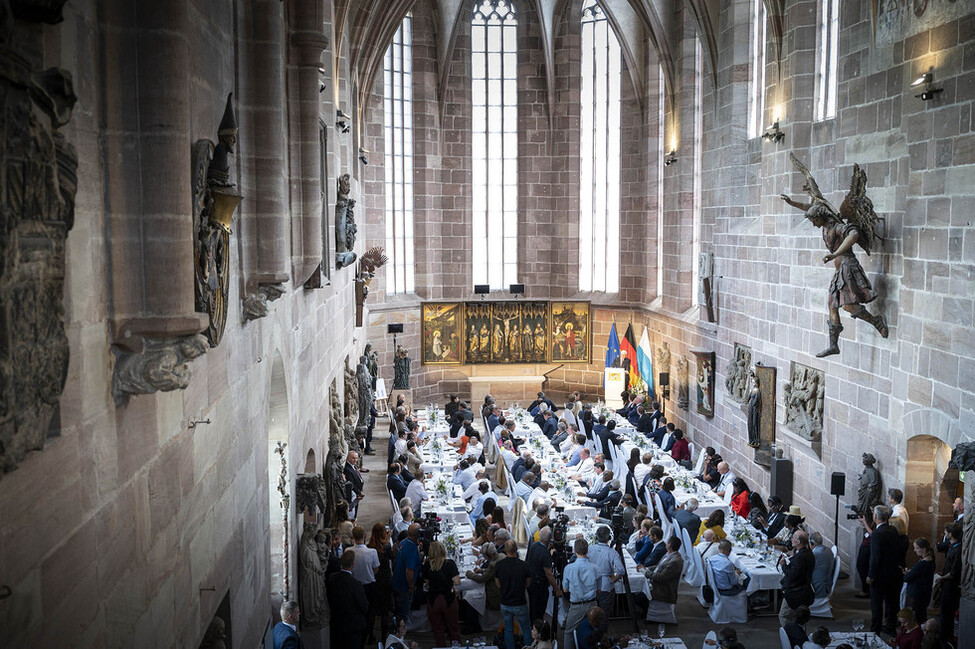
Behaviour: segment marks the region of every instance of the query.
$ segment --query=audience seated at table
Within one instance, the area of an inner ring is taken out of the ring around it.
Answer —
[[[672,477],[668,476],[662,480],[661,487],[657,492],[664,510],[664,513],[669,521],[673,521],[676,513],[676,500],[673,494],[676,487]]]
[[[736,478],[735,474],[731,471],[730,466],[727,462],[723,461],[718,463],[717,470],[719,476],[718,480],[713,489],[716,495],[720,497],[725,497],[726,491],[733,488],[733,483]]]
[[[524,471],[521,481],[517,482],[514,487],[515,496],[522,498],[527,504],[531,494],[534,491],[535,475],[532,471]]]
[[[812,584],[815,595],[815,597],[820,598],[827,597],[832,584],[833,564],[834,559],[832,551],[825,546],[823,537],[821,533],[817,531],[809,535],[810,546],[815,560],[815,566],[812,579]]]
[[[738,639],[736,630],[732,627],[723,627],[719,633],[719,646],[723,649],[744,649],[744,647]]]
[[[591,607],[576,630],[577,649],[588,649],[598,647],[598,640],[608,631],[608,620],[606,614],[602,608],[598,606]]]
[[[673,433],[671,440],[670,451],[672,458],[686,468],[690,468],[690,464],[692,460],[689,447],[689,443],[685,437],[684,432],[680,429],[676,429]]]
[[[614,478],[610,481],[608,490],[603,497],[597,500],[581,500],[580,504],[586,506],[595,508],[599,511],[598,516],[603,519],[611,519],[613,511],[621,501],[622,495],[619,481]],[[608,470],[607,475],[612,473]]]
[[[750,511],[750,491],[745,481],[740,478],[735,478],[732,483],[733,494],[731,500],[730,506],[732,511],[739,516],[744,518],[748,518]]]
[[[785,517],[785,523],[777,535],[773,537],[769,537],[769,544],[783,551],[791,551],[793,547],[792,542],[792,538],[799,530],[808,534],[808,530],[806,526],[799,506],[794,505],[789,508],[788,514]]]
[[[584,448],[580,450],[580,463],[574,467],[574,471],[568,477],[579,482],[584,486],[588,486],[595,475],[594,466],[594,462],[588,448]]]
[[[690,498],[680,507],[675,510],[672,521],[688,532],[689,538],[695,539],[699,533],[701,525],[701,518],[695,513],[699,506],[699,501],[695,498]]]
[[[651,413],[647,412],[645,406],[642,405],[637,407],[638,419],[635,428],[637,432],[641,433],[647,436],[654,432],[653,429],[654,420]]]
[[[658,419],[660,423],[649,436],[650,440],[659,447],[662,446],[664,437],[669,433],[673,433],[676,429],[675,424],[671,422],[667,422],[665,416],[660,416]]]
[[[701,536],[701,538],[695,548],[702,558],[705,561],[715,554],[719,551],[718,542],[714,530],[710,529],[706,529]]]
[[[671,604],[676,604],[679,584],[683,570],[683,560],[679,552],[681,545],[681,540],[675,536],[671,536],[666,543],[667,552],[654,568],[646,570],[645,575],[647,580],[652,584],[651,591],[651,600]]]
[[[401,474],[401,465],[394,461],[389,467],[387,477],[387,489],[392,493],[395,500],[398,501],[404,497],[406,493],[407,485]]]
[[[811,634],[809,640],[802,645],[801,649],[824,649],[832,643],[832,638],[827,628],[823,626],[820,626]]]
[[[720,478],[717,468],[718,464],[722,461],[720,456],[713,447],[707,447],[704,452],[705,456],[704,462],[701,469],[701,473],[696,477],[700,480],[713,488],[718,482]]]
[[[607,423],[605,428],[599,433],[600,446],[604,454],[609,454],[611,444],[617,447],[621,446],[625,440],[620,434],[615,431],[617,421],[613,420]]]
[[[483,584],[485,588],[487,610],[500,611],[500,590],[495,578],[495,569],[501,558],[494,543],[488,542],[482,545],[481,552],[482,562],[479,566],[467,571],[465,577],[477,583]]]
[[[649,530],[649,535],[646,541],[642,543],[640,548],[633,557],[638,569],[655,567],[666,553],[666,544],[663,538],[663,530],[658,526],[652,525]],[[639,539],[636,543],[640,544]]]

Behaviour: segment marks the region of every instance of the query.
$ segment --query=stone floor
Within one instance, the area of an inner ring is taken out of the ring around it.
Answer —
[[[365,467],[371,471],[366,475],[364,491],[366,496],[359,509],[357,523],[368,530],[376,521],[388,522],[391,513],[390,504],[385,487],[385,463],[388,438],[388,420],[382,419],[376,423],[375,455],[365,457]],[[719,629],[696,600],[695,590],[682,581],[677,610],[678,625],[667,625],[666,637],[681,637],[689,649],[700,647],[707,632]],[[833,600],[835,620],[813,619],[809,626],[810,631],[820,625],[836,631],[852,631],[852,619],[863,618],[869,623],[869,601],[852,597],[856,591],[853,578],[838,581]],[[769,611],[769,615],[754,617],[745,625],[736,625],[740,641],[749,649],[776,649],[780,647],[778,618]],[[614,635],[633,632],[633,622],[629,617],[611,620],[611,631]],[[409,636],[424,648],[434,647],[432,633]],[[648,624],[651,633],[656,636],[657,624]],[[849,566],[842,566],[846,572],[852,572]]]

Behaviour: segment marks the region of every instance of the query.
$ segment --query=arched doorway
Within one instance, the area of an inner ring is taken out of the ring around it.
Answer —
[[[952,504],[958,494],[959,478],[957,470],[948,467],[952,449],[944,442],[936,437],[928,435],[919,435],[908,439],[906,448],[905,500],[904,504],[910,517],[909,537],[913,539],[922,536],[932,541],[940,540],[943,527],[953,519]]]
[[[278,443],[288,444],[290,417],[283,359],[277,350],[274,356],[269,393],[268,424],[268,487],[271,587],[271,601],[272,613],[275,614],[282,600],[291,595],[291,579],[286,580],[284,561],[285,526],[284,519],[286,511],[282,505],[282,495],[278,487],[283,484],[289,495],[291,482],[288,475],[294,472],[285,464],[288,453],[286,449],[282,455],[278,450]]]

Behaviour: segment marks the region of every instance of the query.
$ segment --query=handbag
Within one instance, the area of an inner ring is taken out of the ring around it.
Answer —
[[[708,582],[707,577],[707,570],[705,566],[704,574],[705,578],[705,582],[702,588],[702,596],[705,601],[710,604],[714,602],[714,591],[712,587]],[[702,559],[704,555],[706,555],[711,546],[715,543],[711,542],[702,554]]]

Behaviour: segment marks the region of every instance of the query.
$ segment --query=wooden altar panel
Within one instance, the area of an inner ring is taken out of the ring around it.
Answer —
[[[549,355],[550,363],[590,363],[591,355],[591,326],[590,303],[586,302],[551,302],[551,317]]]
[[[464,322],[464,311],[462,303],[423,303],[421,307],[421,360],[423,365],[458,365],[462,362]]]
[[[697,412],[708,417],[714,417],[714,394],[715,372],[715,351],[692,351],[696,358],[697,369],[696,378]]]
[[[467,354],[465,359],[468,364],[517,364],[546,362],[546,343],[548,327],[548,304],[544,302],[519,300],[499,302],[470,302],[466,304],[466,334],[465,347]]]
[[[761,418],[760,431],[761,439],[759,447],[755,449],[754,459],[757,464],[770,468],[772,456],[772,446],[775,442],[776,412],[776,368],[756,364],[755,371],[761,396]]]

